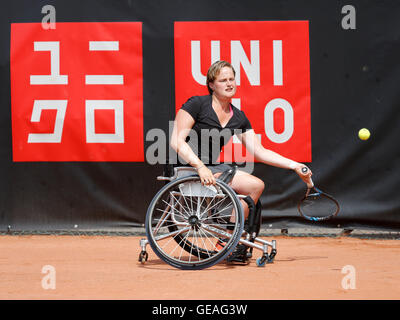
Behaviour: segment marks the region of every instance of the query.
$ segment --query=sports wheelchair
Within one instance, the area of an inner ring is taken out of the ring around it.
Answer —
[[[233,252],[238,245],[245,248],[246,252],[241,262],[248,264],[252,255],[253,249],[262,250],[262,255],[256,261],[257,266],[263,266],[267,263],[272,263],[277,252],[275,239],[269,242],[258,237],[261,225],[261,205],[259,201],[256,205],[250,197],[238,194],[228,185],[236,172],[236,166],[222,173],[214,185],[206,186],[202,185],[195,169],[191,167],[174,167],[170,165],[166,165],[163,176],[157,177],[158,180],[168,181],[153,198],[148,208],[145,221],[146,239],[140,239],[141,251],[139,255],[139,260],[143,265],[148,259],[146,248],[148,243],[159,258],[174,267],[187,270],[196,270],[210,267],[224,260],[229,262]],[[249,206],[248,220],[244,221],[243,209],[240,199],[244,200]]]

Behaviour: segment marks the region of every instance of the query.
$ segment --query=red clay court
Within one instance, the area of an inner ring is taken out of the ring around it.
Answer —
[[[276,235],[272,237],[277,240],[278,253],[273,264],[268,264],[264,267],[256,267],[255,260],[259,254],[256,250],[249,266],[234,266],[221,263],[205,270],[185,271],[176,269],[163,262],[148,248],[149,260],[143,265],[137,261],[140,249],[138,236],[82,235],[2,235],[0,243],[0,299],[7,300],[23,299],[36,300],[58,299],[89,300],[105,299],[110,300],[202,300],[272,300],[313,299],[324,300],[383,299],[396,300],[400,298],[400,248],[398,238],[343,236],[292,236]],[[55,273],[55,289],[44,289],[42,284],[48,274],[43,266],[53,266]],[[348,265],[354,272],[351,286],[349,280]],[[197,285],[192,285],[195,277]]]

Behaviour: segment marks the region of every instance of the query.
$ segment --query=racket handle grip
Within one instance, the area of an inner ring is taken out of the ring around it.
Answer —
[[[310,189],[314,187],[314,184],[310,176],[309,178],[308,176],[307,187]],[[310,170],[306,167],[303,167],[301,170],[303,174],[308,174],[306,173]]]
[[[307,187],[310,189],[314,187],[314,184],[310,176],[308,183],[307,181]]]

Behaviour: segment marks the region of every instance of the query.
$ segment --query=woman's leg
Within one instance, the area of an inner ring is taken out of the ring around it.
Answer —
[[[237,193],[243,195],[250,196],[256,204],[263,191],[265,187],[264,182],[260,179],[250,174],[243,171],[237,170],[235,175],[232,180],[229,184]],[[226,260],[230,263],[235,262],[248,263],[249,261],[247,254],[248,247],[243,244],[239,244],[235,249]],[[246,220],[249,214],[249,209],[247,203],[243,200],[241,200],[242,205],[244,210],[244,219]],[[221,173],[218,173],[214,175],[217,179]]]
[[[260,179],[248,173],[243,171],[237,170],[235,175],[229,185],[239,194],[250,196],[256,204],[263,191],[265,187],[264,182]],[[245,201],[241,200],[244,210],[244,218],[247,219],[249,212],[248,206]],[[217,179],[221,173],[217,173],[214,175]]]

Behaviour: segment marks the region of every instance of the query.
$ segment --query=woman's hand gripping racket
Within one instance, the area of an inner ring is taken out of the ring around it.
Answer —
[[[332,196],[327,194],[319,189],[315,187],[310,176],[307,183],[307,191],[304,197],[299,201],[298,206],[298,210],[303,217],[308,220],[313,221],[321,221],[330,219],[334,217],[339,213],[340,207],[338,201]],[[301,170],[303,174],[307,174],[309,169],[307,167],[303,167]]]

